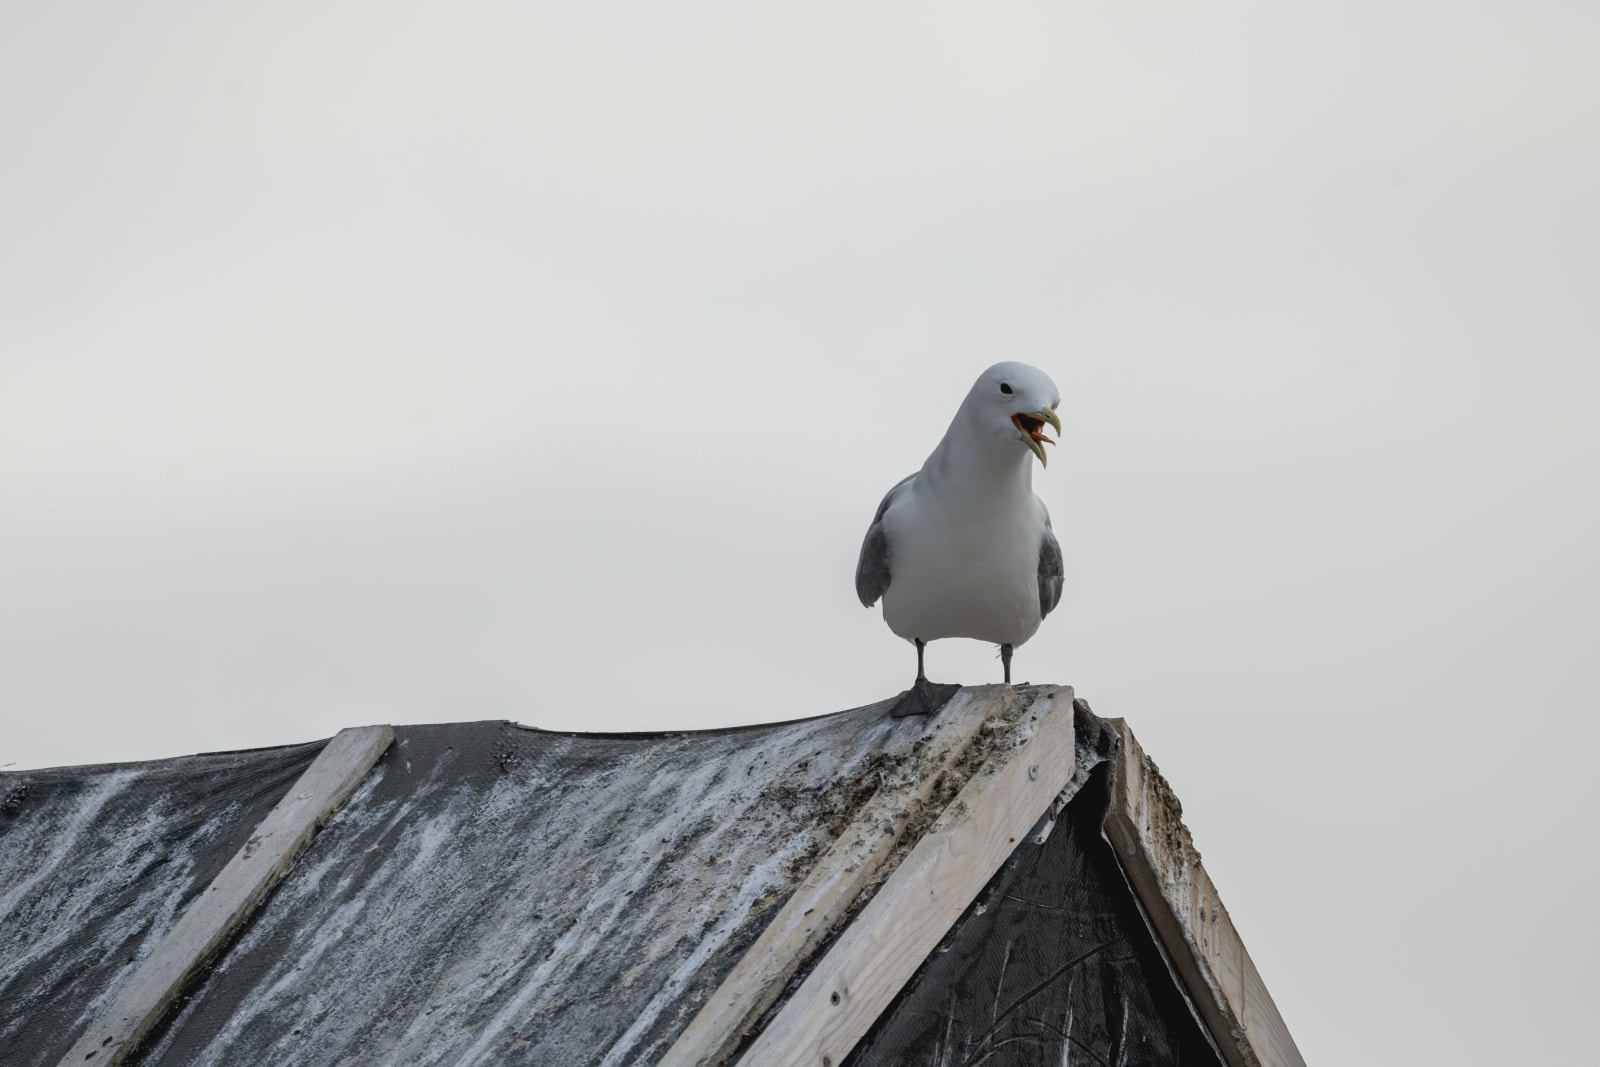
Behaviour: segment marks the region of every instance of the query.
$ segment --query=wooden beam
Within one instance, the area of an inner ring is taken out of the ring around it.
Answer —
[[[1231,1067],[1305,1067],[1303,1059],[1230,918],[1181,819],[1181,807],[1169,786],[1122,719],[1107,720],[1121,737],[1114,768],[1110,806],[1105,821],[1106,832],[1133,889],[1208,1028]]]
[[[904,843],[907,829],[915,822],[929,823],[938,812],[929,808],[935,788],[947,785],[991,718],[1006,711],[995,688],[961,690],[930,722],[916,745],[921,754],[898,767],[854,817],[675,1042],[657,1067],[696,1067],[724,1063],[761,1016],[776,1001],[799,968],[834,931],[868,886],[881,879]]]
[[[1072,690],[1064,687],[1038,694],[983,763],[842,934],[739,1061],[747,1067],[835,1067],[842,1062],[1069,781],[1075,766]]]
[[[60,1062],[60,1067],[102,1067],[119,1064],[130,1055],[206,961],[220,948],[283,875],[319,829],[360,782],[393,739],[393,729],[386,725],[341,730],[326,746],[204,892],[197,898]]]

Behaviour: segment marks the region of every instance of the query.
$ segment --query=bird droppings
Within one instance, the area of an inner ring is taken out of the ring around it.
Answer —
[[[807,959],[795,959],[795,982],[877,890],[906,853],[995,754],[1026,741],[1038,719],[1042,690],[986,688],[961,695],[931,720],[893,720],[882,704],[824,718],[739,730],[611,737],[555,734],[497,722],[397,728],[394,743],[272,892],[128,1062],[132,1064],[460,1064],[633,1063],[657,1060],[824,857],[873,856],[853,902],[785,918],[815,932]],[[236,850],[320,746],[249,753],[243,765],[279,775],[259,814],[222,811],[210,796],[185,808],[193,834],[211,834]],[[118,920],[140,939],[102,959],[108,975],[100,999],[71,1006],[88,1021],[181,911],[181,895],[140,897]],[[68,768],[71,786],[86,795],[73,816],[54,803],[55,821],[94,823],[105,781]],[[183,836],[164,822],[140,840],[150,867],[183,865],[186,853],[150,847]],[[17,815],[0,807],[0,832],[28,815],[33,795],[0,777],[0,797],[16,796]],[[16,873],[0,865],[0,894],[19,892]],[[199,892],[214,868],[181,871]],[[180,778],[204,762],[170,760]],[[68,916],[64,929],[80,933],[84,922]],[[151,793],[128,793],[148,808]],[[243,820],[236,833],[223,816]]]
[[[634,1063],[657,1058],[823,853],[880,790],[922,771],[908,755],[931,724],[888,720],[881,707],[751,731],[602,738],[551,734],[500,723],[398,728],[397,741],[160,1033],[132,1062],[140,1064],[269,1064],[285,1060],[361,1063]]]
[[[29,792],[29,785],[25,781],[8,787],[0,798],[0,816],[14,816],[21,811],[23,803],[27,799]]]

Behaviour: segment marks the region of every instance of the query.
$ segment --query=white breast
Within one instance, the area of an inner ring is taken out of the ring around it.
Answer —
[[[895,634],[907,639],[970,638],[998,644],[1021,645],[1037,631],[1041,621],[1037,575],[1040,546],[1044,530],[1043,507],[1029,490],[1026,501],[987,499],[956,506],[917,492],[914,482],[883,517],[889,545],[891,580],[883,599],[884,619]]]

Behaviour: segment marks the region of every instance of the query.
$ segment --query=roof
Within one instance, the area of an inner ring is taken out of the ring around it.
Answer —
[[[1010,1062],[1001,1051],[1127,1039],[1130,1018],[1144,1037],[1229,1066],[1302,1062],[1189,842],[1171,792],[1123,724],[1098,719],[1063,686],[966,688],[930,719],[890,719],[886,703],[808,720],[719,731],[622,735],[549,733],[502,722],[348,729],[327,743],[159,761],[0,774],[0,953],[13,963],[0,978],[0,1042],[9,1063],[256,1064],[315,1063],[891,1063],[933,1048],[981,1050],[991,1064]]]

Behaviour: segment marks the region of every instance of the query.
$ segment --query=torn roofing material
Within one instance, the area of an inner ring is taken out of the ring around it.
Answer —
[[[192,980],[148,1036],[87,1060],[144,1064],[497,1064],[768,1063],[751,1051],[767,1033],[808,1033],[839,1064],[867,1031],[927,984],[929,948],[974,926],[963,917],[1019,863],[1034,863],[1054,818],[1112,756],[1117,736],[1060,687],[965,689],[935,718],[891,720],[883,704],[810,720],[696,734],[560,735],[497,722],[395,728],[391,744],[273,890]],[[3,1063],[50,1064],[129,981],[171,921],[150,919],[186,907],[177,888],[115,899],[121,925],[151,930],[122,968],[82,986],[96,1000],[65,1021],[61,1046],[0,1044]],[[29,836],[72,820],[67,805],[24,791],[6,815]],[[24,1030],[58,1002],[21,988],[13,1012]],[[222,756],[289,777],[290,749]],[[68,958],[87,958],[82,913],[57,935]],[[39,935],[37,908],[29,928],[0,912],[0,942]],[[986,1064],[1023,1063],[1016,1041],[987,1051]],[[40,901],[67,892],[48,873],[34,881]],[[160,826],[138,848],[171,854]],[[25,785],[26,775],[0,775],[0,796]],[[852,1063],[887,1063],[864,1044]],[[867,962],[859,944],[896,946]],[[319,746],[295,749],[302,770]],[[1177,991],[1172,970],[1151,971]],[[1124,910],[1138,906],[1123,884]],[[1160,1003],[1186,1003],[1169,989]]]

